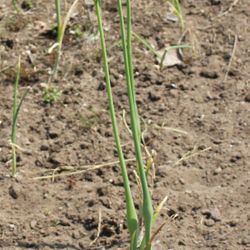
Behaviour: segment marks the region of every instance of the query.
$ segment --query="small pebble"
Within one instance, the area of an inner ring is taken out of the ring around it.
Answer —
[[[214,220],[210,219],[206,220],[205,220],[204,224],[208,227],[210,227],[214,226],[215,223]]]
[[[167,87],[165,88],[172,89],[177,89],[177,85],[175,83],[172,83],[164,85]],[[182,86],[183,86],[183,85],[182,84]]]
[[[221,214],[218,208],[213,208],[209,210],[207,209],[203,210],[201,213],[206,216],[207,219],[212,219],[214,222],[221,221]]]
[[[80,239],[81,237],[81,233],[77,230],[73,232],[72,233],[72,238],[75,239]]]
[[[59,221],[59,225],[66,226],[70,226],[70,224],[67,220],[63,219],[62,219]]]
[[[221,221],[221,214],[218,208],[214,208],[210,210],[211,216],[210,214],[211,220],[212,218],[215,222],[220,221]]]
[[[185,183],[184,179],[183,178],[179,178],[179,180],[180,184],[184,185]]]
[[[214,174],[217,175],[222,172],[222,169],[219,167],[214,170]]]
[[[33,229],[36,227],[37,223],[37,221],[36,220],[32,220],[30,223],[30,228]]]
[[[167,13],[164,20],[166,22],[170,21],[173,22],[177,22],[178,21],[178,17],[175,15],[171,13]]]
[[[9,227],[10,231],[14,231],[16,228],[17,227],[13,224],[9,224]]]

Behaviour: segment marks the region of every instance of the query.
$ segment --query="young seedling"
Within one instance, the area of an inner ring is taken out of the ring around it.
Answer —
[[[118,10],[120,21],[120,28],[123,54],[127,87],[127,94],[129,103],[131,130],[134,144],[137,168],[136,176],[138,176],[138,182],[140,186],[142,200],[142,204],[138,217],[135,209],[134,202],[130,188],[126,165],[120,141],[119,129],[117,123],[110,80],[108,60],[103,28],[101,11],[100,0],[95,0],[95,4],[102,51],[103,61],[106,83],[106,87],[108,98],[109,107],[116,146],[118,153],[124,186],[126,203],[128,228],[130,235],[130,250],[152,250],[152,242],[161,227],[160,226],[156,233],[152,234],[152,227],[159,214],[159,208],[154,214],[148,183],[146,171],[142,155],[141,140],[142,139],[140,121],[136,101],[133,67],[132,57],[133,59],[132,50],[132,37],[131,4],[130,0],[126,0],[127,20],[126,31],[125,26],[123,12],[123,5],[121,0],[117,0],[118,6]],[[144,228],[142,228],[138,218],[142,217],[143,224]],[[143,236],[141,238],[141,232],[143,232]]]
[[[11,138],[12,158],[12,166],[11,173],[13,177],[15,176],[17,171],[16,168],[16,149],[17,147],[16,140],[17,120],[20,109],[24,99],[25,98],[27,94],[29,89],[27,89],[23,95],[18,104],[18,96],[17,98],[18,93],[18,89],[20,78],[21,65],[21,61],[20,57],[19,57],[17,65],[17,69],[16,78],[14,86],[13,94],[12,113],[12,119]]]
[[[56,77],[61,56],[62,45],[66,27],[75,8],[78,2],[78,0],[75,0],[69,9],[64,20],[62,20],[61,9],[61,0],[55,0],[56,11],[57,29],[57,42],[49,49],[49,53],[51,53],[54,48],[57,48],[57,53],[56,60],[51,77],[49,81],[49,83],[52,79],[52,78]]]
[[[82,30],[82,28],[80,24],[75,24],[73,27],[72,34],[76,37],[74,38],[79,39],[83,37],[84,33]]]
[[[62,93],[57,87],[50,86],[43,88],[42,97],[44,102],[49,104],[53,104],[55,102],[60,98]]]
[[[21,11],[20,10],[20,9],[17,3],[17,0],[12,0],[12,4],[14,8],[16,11],[17,12]]]

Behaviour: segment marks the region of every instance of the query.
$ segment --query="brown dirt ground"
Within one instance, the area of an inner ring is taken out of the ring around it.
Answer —
[[[95,12],[91,7],[87,10],[81,2],[70,22],[63,45],[63,54],[58,77],[54,83],[62,92],[61,98],[52,105],[45,104],[42,97],[42,88],[46,83],[53,64],[53,56],[46,53],[55,40],[50,31],[55,22],[54,7],[51,1],[34,1],[32,9],[28,10],[24,8],[21,14],[16,14],[9,0],[1,0],[0,11],[0,108],[0,167],[0,249],[71,249],[128,249],[128,238],[125,219],[125,208],[122,181],[118,164],[114,164],[73,176],[55,178],[54,182],[50,180],[34,180],[33,177],[38,176],[64,165],[74,166],[76,170],[81,166],[112,162],[117,160],[107,103],[96,24]],[[250,249],[250,182],[249,173],[250,97],[249,86],[250,66],[249,61],[250,9],[248,0],[186,0],[182,0],[187,31],[184,42],[194,45],[194,53],[185,53],[182,64],[160,70],[153,54],[135,39],[134,49],[138,104],[141,117],[148,124],[145,136],[148,149],[157,151],[156,164],[156,178],[152,190],[155,207],[167,194],[168,200],[162,212],[160,222],[167,222],[157,237],[157,249],[221,249],[225,250]],[[177,43],[182,35],[178,22],[171,22],[166,19],[169,8],[166,0],[138,0],[133,3],[134,31],[146,39],[158,50]],[[104,8],[105,26],[109,50],[112,82],[118,113],[121,118],[123,108],[127,109],[126,89],[123,74],[122,56],[119,44],[118,21],[116,0],[105,2]],[[10,148],[9,143],[11,119],[11,102],[16,60],[22,54],[22,77],[20,93],[28,86],[32,86],[22,108],[18,122],[18,144],[23,150],[18,152],[18,175],[16,179],[10,178]],[[122,140],[127,160],[134,157],[130,136],[119,117]],[[133,173],[133,162],[129,162],[129,168],[132,188],[137,199],[138,190]],[[99,239],[91,245],[96,236],[101,210],[101,230]],[[81,31],[78,37],[72,33],[78,26]],[[232,62],[226,79],[227,70],[233,54]],[[175,131],[167,128],[174,128],[182,131]],[[189,154],[189,158],[180,160]],[[156,127],[164,124],[165,128]]]

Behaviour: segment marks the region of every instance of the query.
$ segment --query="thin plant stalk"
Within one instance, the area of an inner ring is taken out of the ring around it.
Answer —
[[[120,19],[120,26],[123,49],[123,52],[125,68],[128,93],[130,112],[131,125],[134,144],[136,156],[138,167],[139,175],[142,187],[143,197],[142,211],[145,228],[145,239],[146,245],[150,242],[151,236],[151,232],[153,212],[153,208],[151,199],[151,195],[149,189],[146,176],[142,155],[140,136],[138,129],[138,121],[139,121],[137,109],[135,99],[133,83],[131,80],[132,78],[130,73],[134,73],[130,71],[130,67],[129,65],[132,60],[131,55],[128,51],[127,46],[125,31],[124,18],[122,8],[122,1],[118,0],[118,11]],[[146,246],[147,250],[149,250],[152,248]]]
[[[16,139],[17,121],[18,115],[22,104],[24,99],[28,92],[28,88],[22,97],[18,105],[17,103],[17,99],[18,89],[20,78],[21,65],[21,61],[20,57],[19,57],[17,65],[17,71],[16,76],[13,93],[12,113],[12,121],[11,134],[11,138],[12,158],[12,166],[11,173],[13,177],[15,176],[17,171],[16,168]]]
[[[58,67],[61,55],[62,39],[63,41],[62,25],[61,8],[61,0],[55,0],[56,13],[57,29],[57,51],[56,60],[52,74],[52,75],[49,81],[50,82],[52,78],[57,76]]]
[[[129,0],[126,1],[127,7],[127,45],[128,59],[129,69],[130,79],[132,86],[133,93],[134,99],[134,104],[136,111],[138,120],[137,121],[137,128],[139,136],[141,137],[140,125],[140,121],[136,104],[136,96],[134,76],[133,62],[132,57],[133,59],[132,44],[132,20],[131,1]]]
[[[62,21],[61,10],[61,0],[55,0],[56,11],[57,29],[57,41],[56,45],[52,46],[52,48],[57,47],[57,51],[56,60],[52,74],[49,80],[50,83],[52,78],[57,76],[57,73],[60,60],[61,56],[62,46],[64,36],[66,27],[69,20],[73,11],[76,6],[78,2],[78,0],[75,0],[68,11],[64,21]]]
[[[134,83],[133,65],[132,58],[133,54],[132,53],[132,23],[131,6],[131,2],[127,0],[126,5],[127,3],[127,46],[128,60],[129,68],[130,80],[133,85],[133,89],[134,101],[134,103],[136,99],[135,94],[135,87],[133,83]]]
[[[61,10],[61,0],[55,0],[56,12],[57,28],[57,42],[59,43],[60,40],[62,35],[61,36],[62,26]]]
[[[138,221],[136,212],[132,195],[131,191],[124,157],[120,140],[119,131],[115,111],[113,100],[112,91],[110,80],[109,68],[108,61],[107,52],[104,35],[102,20],[101,9],[100,4],[100,0],[95,0],[96,14],[97,14],[98,24],[100,35],[101,44],[103,60],[105,74],[106,82],[106,87],[108,98],[109,107],[114,135],[117,150],[120,163],[123,180],[124,184],[127,214],[128,227],[130,235],[131,241],[131,250],[136,250],[136,239],[138,227]]]
[[[17,103],[17,92],[20,79],[20,57],[19,57],[17,65],[17,72],[14,87],[13,94],[12,113],[12,123],[11,138],[12,156],[12,176],[15,176],[16,174],[16,146],[15,148],[16,140],[16,125],[17,121],[16,117]]]

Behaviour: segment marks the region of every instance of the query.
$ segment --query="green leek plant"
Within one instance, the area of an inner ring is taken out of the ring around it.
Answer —
[[[126,0],[127,14],[127,31],[125,28],[124,18],[122,8],[122,0],[117,0],[118,4],[118,9],[120,21],[120,27],[122,44],[126,78],[128,99],[129,103],[131,127],[136,157],[137,166],[142,192],[142,206],[138,217],[136,212],[133,197],[131,192],[127,170],[121,145],[119,132],[113,100],[112,91],[110,80],[108,60],[103,27],[100,0],[94,0],[95,4],[102,51],[104,69],[106,81],[106,87],[108,98],[109,107],[114,135],[117,150],[124,184],[126,204],[128,229],[130,234],[130,250],[151,250],[152,246],[152,226],[158,216],[159,212],[154,213],[146,174],[142,154],[140,121],[136,101],[134,78],[132,56],[132,33],[131,10],[131,4],[130,0]],[[139,219],[141,215],[144,227],[144,230],[140,228]],[[141,240],[140,232],[145,232]]]
[[[19,57],[17,65],[17,70],[15,82],[13,92],[12,114],[12,119],[11,138],[12,158],[12,166],[11,173],[13,177],[15,176],[17,171],[16,166],[16,149],[17,147],[16,140],[17,120],[20,109],[22,105],[23,101],[27,94],[29,89],[27,89],[23,95],[18,104],[18,96],[17,98],[18,92],[18,88],[20,79],[21,63],[20,57]]]
[[[128,229],[130,234],[131,242],[131,250],[136,248],[137,243],[136,240],[138,224],[138,220],[133,199],[131,191],[130,186],[126,165],[120,139],[119,131],[113,99],[109,70],[108,60],[106,47],[103,28],[102,21],[101,13],[100,0],[95,0],[96,12],[98,20],[98,24],[99,28],[103,60],[104,67],[106,82],[106,87],[108,98],[109,107],[112,123],[113,130],[116,146],[118,153],[124,185],[125,193],[126,204],[127,216]]]

